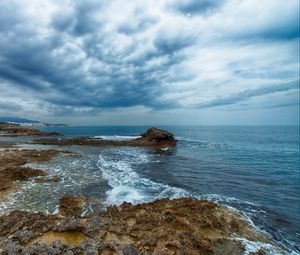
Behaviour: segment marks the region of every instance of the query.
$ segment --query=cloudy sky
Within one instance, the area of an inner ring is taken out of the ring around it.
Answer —
[[[0,0],[0,116],[18,116],[50,122],[61,122],[78,125],[137,125],[180,124],[194,125],[299,124],[299,0],[149,0],[30,0]]]

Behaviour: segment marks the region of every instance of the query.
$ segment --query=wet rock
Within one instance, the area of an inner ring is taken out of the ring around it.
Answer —
[[[58,182],[62,179],[58,176],[56,174],[55,176],[47,177],[43,177],[35,178],[35,182],[40,183],[54,182]]]
[[[73,216],[80,217],[81,214],[84,208],[84,204],[87,200],[88,199],[82,196],[66,195],[60,199],[59,206],[59,211],[61,215],[66,216]]]
[[[176,143],[175,139],[172,133],[168,132],[169,131],[159,129],[152,127],[153,128],[149,128],[146,132],[141,135],[143,137],[138,139],[145,139],[148,141],[154,142],[156,143],[165,142]]]
[[[20,180],[24,181],[29,179],[30,178],[38,176],[45,176],[47,173],[43,170],[38,169],[34,169],[27,167],[10,167],[8,168],[2,169],[0,172],[0,178],[8,179],[13,180]]]
[[[55,139],[48,138],[42,139],[35,139],[29,143],[48,145],[58,145],[62,146],[69,145],[74,145],[97,146],[129,146],[136,147],[134,146],[143,147],[171,147],[176,145],[176,141],[173,135],[169,132],[162,130],[154,128],[150,128],[138,138],[130,140],[119,141],[113,140],[98,139],[87,137],[78,137],[62,139],[63,138]]]
[[[8,189],[12,188],[12,184],[13,185],[11,181],[9,179],[5,179],[0,176],[1,180],[0,178],[0,191],[8,190]]]
[[[266,255],[266,252],[261,249],[258,249],[258,250],[254,252],[250,252],[249,255]]]
[[[3,151],[0,151],[0,201],[6,200],[10,192],[20,187],[21,187],[21,183],[16,184],[15,181],[26,181],[32,178],[40,176],[45,176],[47,173],[43,170],[39,169],[35,169],[28,167],[24,167],[25,163],[42,162],[48,161],[59,154],[68,155],[68,152],[64,152],[52,150],[22,150],[12,148],[14,149],[7,149]],[[58,181],[58,177],[53,176],[47,179],[50,181]],[[40,182],[45,180],[47,178],[41,177]]]

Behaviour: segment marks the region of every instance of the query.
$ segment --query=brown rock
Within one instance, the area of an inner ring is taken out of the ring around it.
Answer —
[[[47,177],[43,177],[35,178],[35,182],[40,183],[54,182],[58,182],[62,179],[58,176],[56,174],[55,176]]]
[[[4,201],[8,196],[10,192],[20,187],[21,183],[17,185],[14,183],[16,180],[21,181],[26,181],[31,178],[39,176],[45,176],[47,173],[43,170],[37,169],[33,169],[29,167],[22,166],[27,163],[36,162],[43,162],[47,161],[51,159],[55,156],[59,154],[69,155],[68,152],[63,152],[51,150],[28,150],[12,149],[8,149],[4,151],[0,151],[0,201]],[[51,178],[47,179],[50,181],[57,181],[58,177]]]
[[[81,213],[84,208],[83,206],[84,204],[87,200],[88,199],[82,196],[68,195],[64,195],[60,200],[59,207],[59,211],[61,215],[66,216],[73,216],[80,217]]]
[[[5,132],[4,134],[0,134],[0,137],[9,137],[28,136],[63,136],[62,134],[55,132],[47,132],[35,129],[24,128],[17,124],[14,124],[2,122],[0,124],[0,131]]]
[[[0,176],[5,179],[16,180],[20,180],[24,181],[29,179],[30,178],[38,176],[45,176],[47,173],[43,170],[38,169],[34,169],[27,167],[9,167],[11,168],[6,168],[0,171]]]
[[[81,206],[85,199],[79,196],[64,196],[60,203],[60,210],[65,213],[65,217],[51,216],[27,212],[14,212],[9,215],[0,217],[0,234],[0,240],[11,240],[2,242],[3,254],[13,247],[17,247],[26,253],[17,252],[13,254],[40,254],[42,250],[45,254],[50,254],[54,247],[57,254],[66,254],[69,250],[76,254],[84,254],[88,248],[91,254],[192,254],[214,255],[229,254],[238,255],[244,253],[244,248],[239,238],[271,244],[276,248],[276,243],[271,240],[262,232],[257,229],[240,213],[208,201],[197,200],[189,198],[173,199],[162,199],[150,203],[135,205],[125,203],[120,206],[111,206],[105,211],[100,211],[78,219]],[[230,224],[234,223],[239,225],[238,229]],[[63,242],[63,246],[58,246],[57,241]],[[282,253],[281,248],[277,247],[278,253]],[[256,254],[263,254],[263,249]],[[7,236],[11,239],[1,239]],[[33,245],[37,241],[42,243]]]
[[[146,139],[147,141],[156,142],[154,143],[167,142],[176,143],[175,139],[172,133],[169,132],[164,130],[159,129],[152,127],[153,128],[149,128],[146,132],[141,135],[143,137],[140,139]]]
[[[32,140],[34,141],[30,142],[36,144],[55,145],[59,145],[63,146],[68,145],[74,145],[97,146],[131,146],[136,147],[134,146],[143,147],[157,147],[176,146],[176,141],[173,135],[169,132],[162,130],[154,128],[150,128],[139,138],[130,140],[120,141],[112,140],[98,139],[87,137],[76,137],[64,139],[58,138],[60,139],[48,139],[50,138]]]

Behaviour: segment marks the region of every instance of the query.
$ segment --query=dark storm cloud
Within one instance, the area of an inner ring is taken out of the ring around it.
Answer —
[[[170,7],[175,10],[179,12],[184,14],[201,15],[209,13],[214,11],[222,7],[226,1],[226,0],[184,0],[180,1],[173,1]]]
[[[0,39],[1,52],[2,56],[0,60],[0,74],[2,78],[40,93],[39,98],[58,105],[104,107],[112,108],[139,105],[154,105],[159,93],[158,84],[161,73],[155,70],[149,71],[137,66],[133,66],[115,55],[110,43],[105,34],[100,34],[92,19],[96,10],[100,8],[96,1],[89,1],[88,4],[81,2],[74,7],[74,13],[65,18],[60,14],[53,15],[52,23],[55,29],[68,31],[65,39],[57,33],[53,33],[44,38],[40,38],[29,24],[24,23],[20,34],[17,28],[11,39],[18,39],[19,43],[11,44],[11,40]],[[86,34],[92,34],[85,40],[90,43],[85,48],[69,49],[64,48],[68,41]],[[97,59],[105,70],[83,70],[85,63],[88,59],[85,55]],[[14,17],[8,15],[6,19],[8,24],[15,22]],[[84,55],[79,59],[74,59],[74,55],[79,52]],[[54,52],[63,48],[63,53],[58,55]],[[66,61],[69,57],[71,61]],[[104,53],[100,54],[102,49]],[[56,41],[59,36],[60,40]]]
[[[101,11],[103,7],[107,1],[100,1],[102,2],[91,0],[83,1],[79,0],[74,2],[72,8],[64,9],[57,12],[52,15],[52,24],[54,28],[60,31],[67,31],[72,33],[76,36],[83,36],[87,34],[93,33],[101,28],[102,24],[103,24],[98,13],[97,12]]]
[[[185,89],[185,84],[211,74],[213,82],[205,84],[210,90],[210,84],[222,84],[223,75],[219,78],[218,74],[228,72],[234,76],[225,79],[237,78],[246,80],[258,75],[254,60],[252,69],[236,66],[222,65],[222,53],[226,54],[226,48],[218,57],[208,57],[208,61],[203,63],[206,53],[213,53],[216,49],[209,46],[218,44],[218,40],[210,39],[210,33],[217,34],[217,38],[226,40],[239,50],[240,45],[235,44],[236,38],[242,38],[248,45],[255,36],[255,41],[263,44],[266,37],[276,42],[285,38],[287,42],[299,37],[299,24],[294,12],[285,18],[271,24],[267,22],[251,29],[246,29],[237,22],[232,32],[230,26],[222,27],[223,22],[222,17],[214,20],[213,25],[201,26],[199,20],[208,18],[211,13],[217,10],[221,11],[226,1],[193,0],[177,1],[167,1],[159,7],[150,1],[147,6],[136,2],[86,0],[68,1],[0,1],[0,79],[21,99],[31,101],[23,107],[26,107],[36,100],[39,107],[54,115],[75,114],[96,114],[104,108],[108,109],[138,106],[159,110],[173,108],[184,107],[179,101],[185,98],[184,93],[175,100],[167,95],[189,91],[189,83]],[[199,106],[200,108],[239,103],[250,98],[288,89],[287,85],[276,85],[255,90],[231,91],[224,91],[224,97]],[[260,78],[280,80],[295,77],[294,67],[283,71],[258,73]],[[11,94],[0,90],[2,100],[1,109],[17,109],[3,98],[9,98]],[[209,71],[215,70],[220,66],[227,66],[230,70],[218,70],[217,75],[204,72],[205,67],[211,65]],[[291,62],[284,50],[277,55],[284,54],[285,63]],[[41,2],[50,4],[49,10],[45,7],[37,8]],[[193,19],[177,13],[194,15]],[[179,82],[183,83],[182,88],[176,87]],[[260,58],[260,52],[252,58]],[[199,53],[203,46],[206,51]],[[219,94],[218,90],[211,93]],[[234,58],[225,61],[232,62]],[[248,59],[242,63],[249,63]],[[224,45],[220,44],[220,50]],[[51,9],[51,5],[56,5]]]
[[[56,12],[52,17],[52,24],[53,28],[54,28],[59,31],[63,31],[62,32],[67,30],[75,25],[75,18],[73,14],[74,13]]]
[[[188,47],[194,43],[196,39],[193,35],[185,34],[177,34],[174,36],[170,36],[166,35],[162,32],[163,33],[158,34],[154,41],[154,44],[159,52],[163,54],[171,55]]]
[[[75,16],[76,16],[75,20],[74,33],[80,36],[81,35],[92,33],[98,30],[102,26],[101,22],[97,22],[96,15],[97,11],[101,10],[101,9],[103,5],[106,1],[100,1],[102,2],[90,0],[88,1],[78,1],[75,5]]]
[[[283,20],[279,20],[265,27],[258,27],[255,29],[249,31],[245,30],[231,36],[231,40],[233,38],[237,39],[241,39],[247,42],[254,42],[266,40],[272,41],[283,40],[289,40],[296,39],[300,37],[300,25],[299,21],[298,10],[294,10],[294,12],[290,16]]]
[[[205,103],[200,104],[196,107],[200,108],[215,107],[219,106],[232,105],[237,103],[244,102],[254,97],[267,95],[272,94],[278,92],[283,92],[288,91],[294,89],[299,89],[299,80],[298,80],[290,82],[279,84],[271,86],[262,86],[256,89],[251,90],[247,90],[224,97],[217,98]]]

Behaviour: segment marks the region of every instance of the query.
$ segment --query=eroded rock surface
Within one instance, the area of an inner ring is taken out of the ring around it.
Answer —
[[[28,163],[39,162],[44,162],[49,160],[63,152],[52,150],[28,150],[12,149],[8,149],[0,152],[0,202],[5,200],[10,192],[21,186],[21,183],[16,184],[15,181],[26,181],[31,178],[39,176],[45,176],[47,173],[43,170],[24,167],[24,165]]]
[[[35,144],[52,145],[74,145],[97,146],[129,146],[152,147],[170,147],[176,145],[176,141],[172,133],[160,129],[154,128],[150,128],[138,138],[130,140],[125,140],[121,141],[101,139],[97,139],[89,137],[78,137],[62,139],[63,138],[54,139],[50,138],[40,139],[36,139],[31,142]]]
[[[55,215],[49,216],[39,213],[20,212],[16,211],[0,218],[0,244],[3,254],[112,254],[220,254],[243,254],[244,246],[239,238],[244,238],[251,241],[273,244],[271,240],[263,233],[258,230],[239,212],[230,210],[212,202],[187,198],[171,200],[164,199],[145,204],[135,205],[124,203],[120,206],[109,206],[106,211],[96,212],[84,217],[80,217]]]
[[[81,213],[84,208],[84,204],[87,200],[87,198],[82,196],[69,195],[65,195],[60,199],[59,210],[60,214],[64,216],[71,216],[80,217]]]

